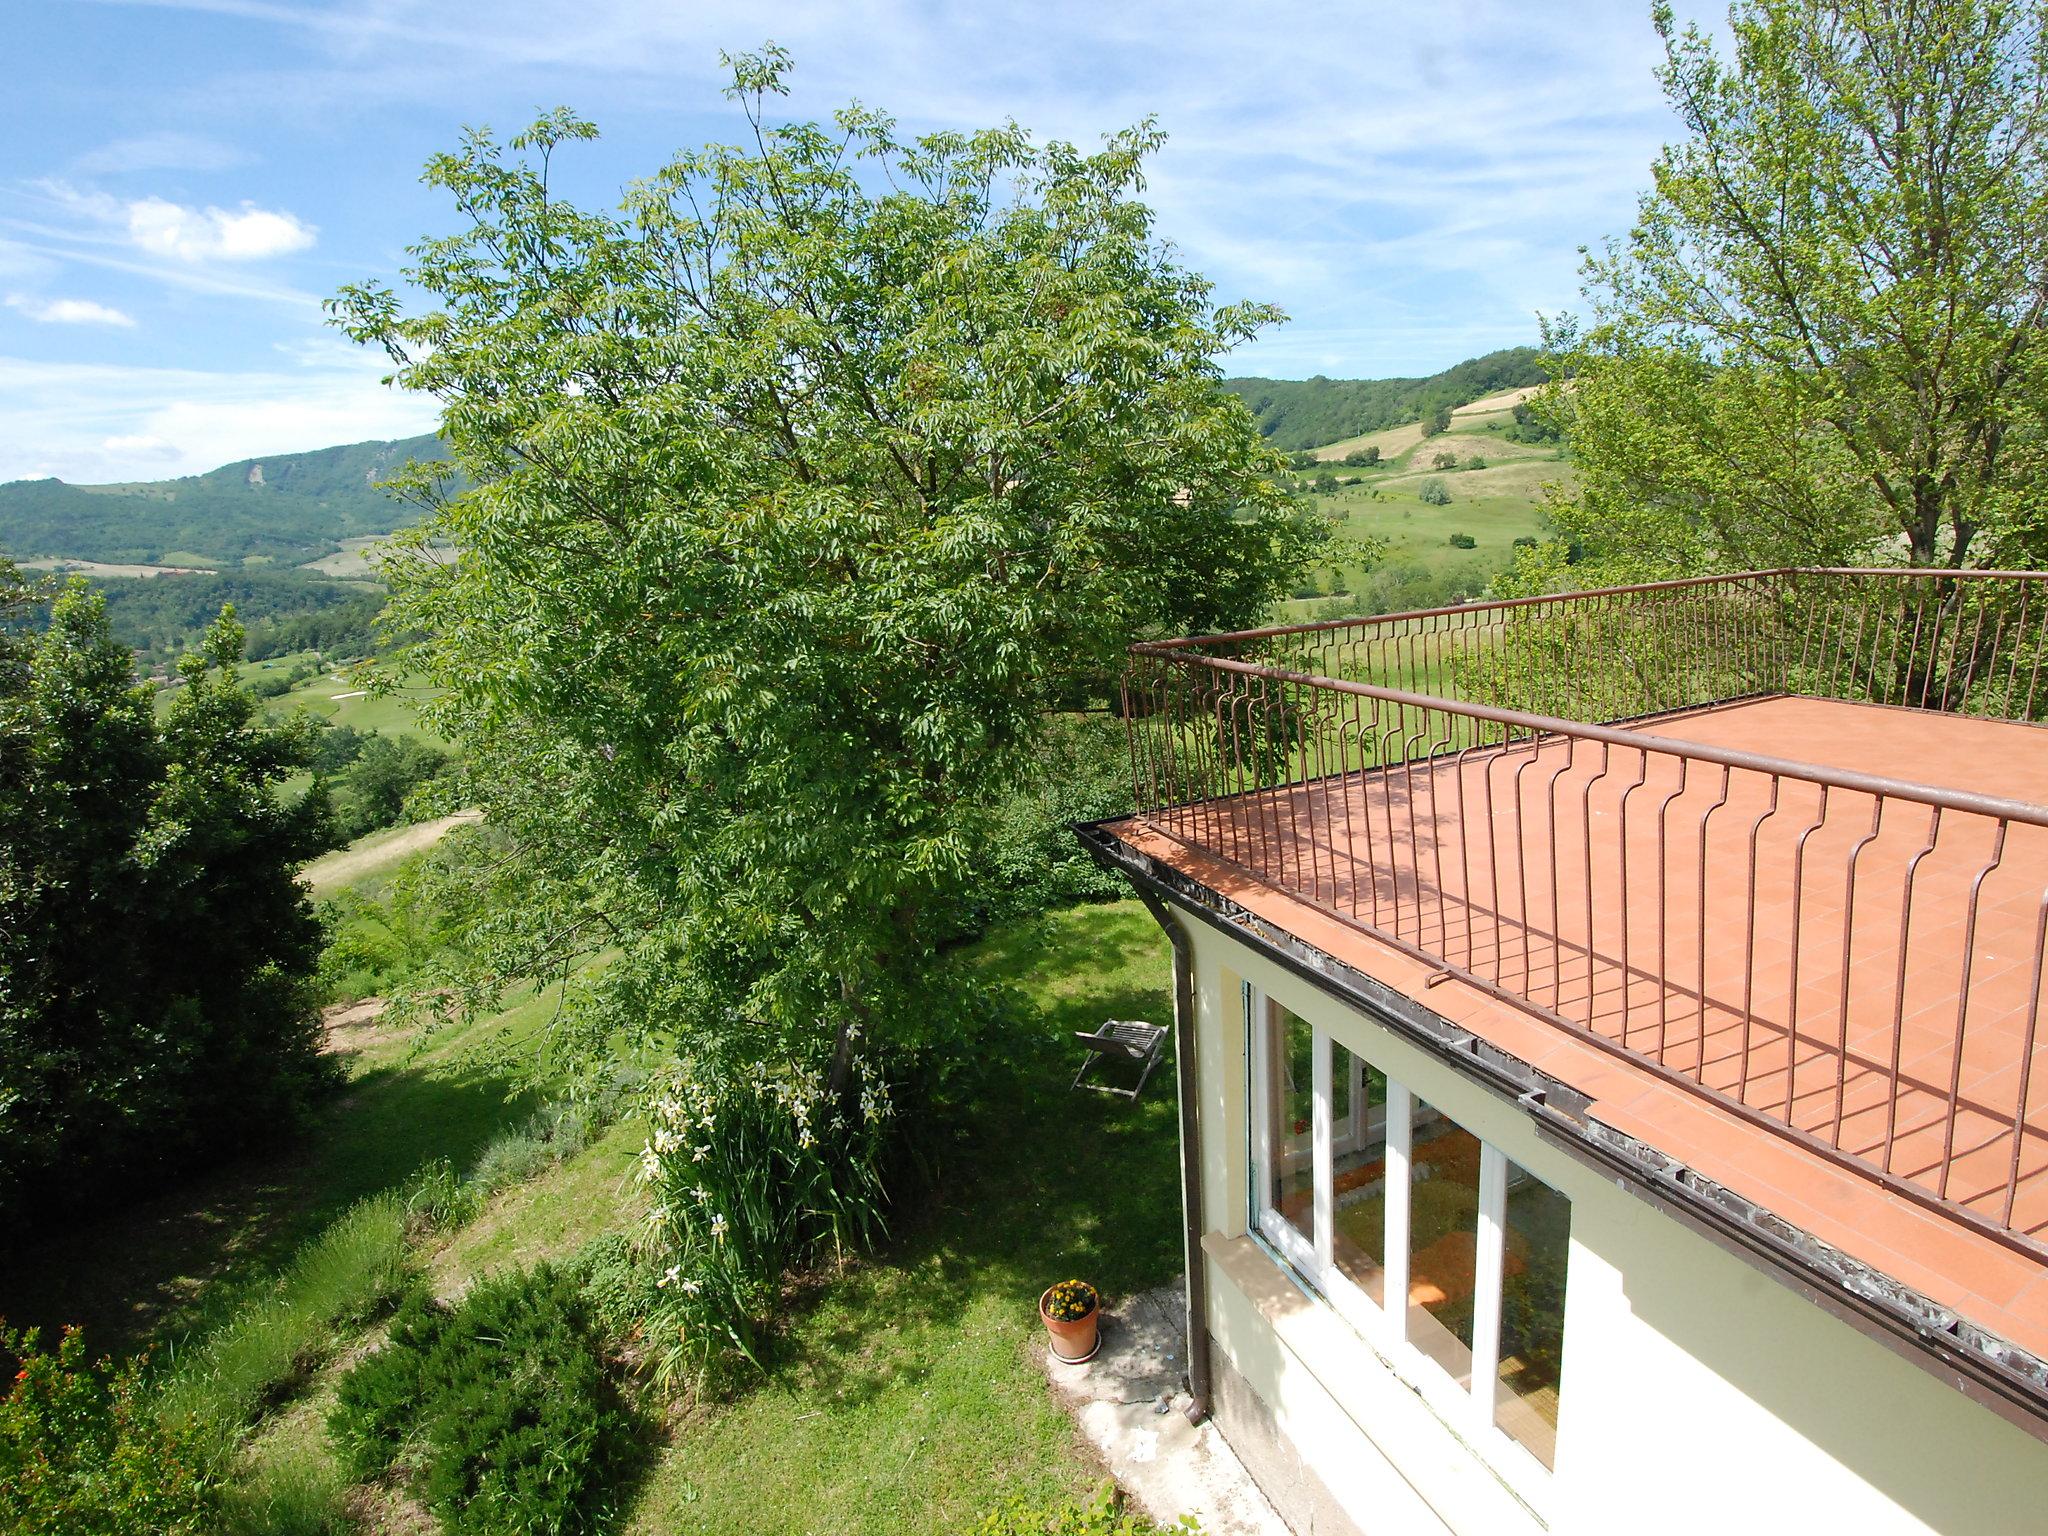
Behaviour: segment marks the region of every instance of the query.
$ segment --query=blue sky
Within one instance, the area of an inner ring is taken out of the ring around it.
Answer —
[[[9,82],[0,120],[0,480],[55,474],[79,482],[168,477],[239,458],[430,429],[433,406],[382,387],[380,360],[357,353],[323,324],[319,301],[348,280],[395,276],[408,241],[451,227],[451,210],[417,181],[421,163],[471,123],[512,131],[541,108],[565,103],[598,120],[605,139],[577,151],[568,176],[574,195],[602,204],[681,145],[737,135],[716,56],[773,38],[797,56],[791,115],[821,116],[853,96],[894,113],[908,129],[1016,121],[1082,143],[1153,113],[1172,136],[1149,187],[1164,233],[1229,296],[1277,302],[1294,320],[1228,359],[1230,372],[1361,377],[1422,373],[1536,335],[1535,315],[1573,305],[1577,246],[1625,229],[1655,150],[1672,130],[1651,74],[1657,51],[1643,0],[1244,5],[1196,0],[1041,0],[1038,4],[674,0],[14,0],[5,8]]]

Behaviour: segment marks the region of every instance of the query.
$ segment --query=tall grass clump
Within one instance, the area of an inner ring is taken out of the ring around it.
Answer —
[[[354,1529],[345,1504],[348,1485],[339,1467],[317,1445],[294,1444],[270,1448],[225,1492],[222,1536],[348,1536]]]
[[[759,1335],[776,1314],[783,1279],[789,1272],[870,1248],[884,1232],[883,1166],[891,1107],[879,1073],[862,1061],[856,1090],[835,1097],[816,1075],[694,1063],[679,1070],[654,1097],[641,1173],[657,1197],[649,1216],[648,1244],[660,1274],[661,1300],[646,1326],[660,1380],[706,1379],[738,1359],[759,1367]]]
[[[331,1346],[338,1330],[369,1320],[400,1294],[406,1275],[407,1209],[401,1198],[386,1193],[356,1204],[301,1250],[273,1286],[244,1300],[213,1330],[172,1364],[161,1387],[160,1408],[166,1423],[195,1422],[223,1455],[261,1410],[299,1380]]]

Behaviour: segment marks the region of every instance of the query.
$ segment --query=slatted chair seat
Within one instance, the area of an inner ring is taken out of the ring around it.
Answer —
[[[1139,1021],[1111,1020],[1094,1032],[1075,1031],[1075,1038],[1088,1047],[1088,1052],[1071,1087],[1113,1094],[1133,1100],[1137,1099],[1161,1057],[1167,1032],[1165,1028]],[[1090,1070],[1100,1062],[1112,1059],[1139,1064],[1139,1077],[1134,1087],[1122,1088],[1110,1084],[1084,1081]]]

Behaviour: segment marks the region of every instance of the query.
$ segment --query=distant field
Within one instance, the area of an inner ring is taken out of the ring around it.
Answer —
[[[201,566],[112,563],[77,559],[45,558],[20,562],[22,568],[106,578],[146,578],[167,575],[217,575],[216,570]]]
[[[1387,545],[1381,567],[1418,566],[1439,577],[1466,577],[1475,585],[1488,580],[1512,559],[1515,538],[1541,538],[1540,504],[1545,484],[1571,480],[1572,468],[1551,446],[1511,442],[1502,435],[1512,422],[1512,406],[1529,392],[1517,389],[1455,410],[1449,430],[1424,440],[1418,423],[1396,427],[1317,450],[1318,459],[1333,460],[1367,445],[1378,446],[1383,457],[1379,468],[1349,468],[1333,462],[1329,471],[1361,482],[1313,499],[1315,506],[1336,518],[1333,544],[1317,578],[1327,591],[1333,566],[1351,592],[1359,591],[1368,571],[1361,554],[1367,538],[1379,538]],[[1445,506],[1430,505],[1419,498],[1423,483],[1439,479],[1453,499]],[[1434,457],[1453,453],[1462,465],[1476,455],[1486,461],[1484,469],[1435,469]],[[1299,599],[1282,605],[1289,616],[1300,618],[1329,598]],[[1454,533],[1471,535],[1476,547],[1460,550],[1448,542]]]
[[[362,731],[375,730],[391,736],[412,736],[445,746],[443,739],[422,725],[417,714],[418,705],[435,696],[435,690],[411,683],[403,672],[396,673],[397,686],[389,692],[374,692],[375,682],[389,670],[370,664],[326,671],[292,691],[269,702],[268,709],[280,715],[301,709],[324,717],[337,725],[347,725]]]
[[[387,535],[342,538],[338,541],[342,548],[337,552],[305,563],[301,568],[319,572],[331,577],[342,578],[372,574],[376,569],[372,556],[374,550],[386,541]]]

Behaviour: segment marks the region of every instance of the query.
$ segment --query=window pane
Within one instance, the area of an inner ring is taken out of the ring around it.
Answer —
[[[1262,1159],[1266,1172],[1261,1204],[1309,1242],[1313,1236],[1313,1029],[1307,1022],[1276,1003],[1269,1003],[1265,1059],[1268,1073],[1266,1122],[1270,1139]]]
[[[1411,1167],[1408,1338],[1464,1385],[1469,1383],[1473,1329],[1481,1147],[1479,1140],[1417,1098],[1414,1103]]]
[[[1383,1269],[1385,1254],[1385,1126],[1386,1078],[1336,1042],[1332,1042],[1332,1258],[1336,1269],[1368,1294],[1373,1301],[1383,1304]]]
[[[1554,1460],[1570,1222],[1570,1201],[1510,1161],[1507,1167],[1506,1219],[1504,1232],[1502,1313],[1495,1404],[1496,1423],[1549,1467]]]

